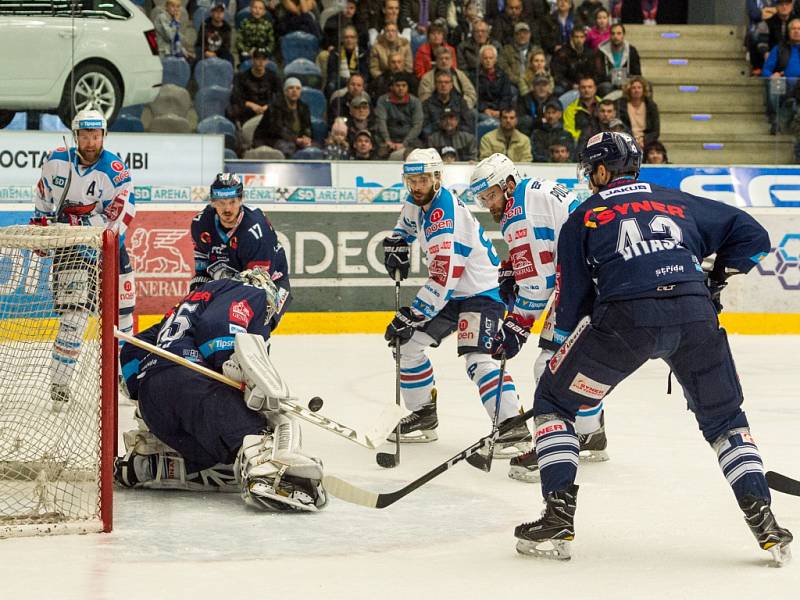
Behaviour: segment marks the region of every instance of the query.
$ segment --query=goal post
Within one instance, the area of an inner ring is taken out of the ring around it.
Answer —
[[[0,227],[0,537],[111,531],[113,519],[112,486],[117,433],[117,345],[114,335],[118,298],[118,236],[105,228],[52,225]]]

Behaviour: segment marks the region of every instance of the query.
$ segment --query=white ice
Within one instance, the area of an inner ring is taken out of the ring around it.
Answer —
[[[541,509],[539,486],[508,479],[506,463],[496,461],[489,475],[462,463],[383,511],[332,501],[320,514],[265,514],[245,507],[236,495],[116,490],[113,534],[0,540],[0,599],[76,599],[135,598],[141,600],[176,598],[350,599],[585,598],[800,598],[800,558],[782,569],[768,568],[769,554],[758,548],[717,465],[715,455],[702,438],[677,386],[666,396],[667,368],[653,361],[617,389],[606,403],[610,462],[581,465],[575,542],[571,562],[540,561],[517,555],[512,530],[519,523],[537,518]],[[394,362],[380,335],[341,335],[337,336],[276,336],[271,354],[294,394],[306,399],[319,394],[326,402],[321,412],[344,423],[367,425],[382,404],[394,402]],[[456,353],[453,339],[431,352],[439,390],[440,439],[432,444],[403,445],[400,467],[388,471],[376,466],[373,453],[313,426],[304,426],[305,450],[323,457],[327,471],[370,489],[385,491],[400,488],[488,433],[490,423]],[[767,468],[800,477],[800,410],[797,385],[800,337],[732,337],[732,344],[745,394],[745,408]],[[537,350],[534,340],[509,364],[525,406],[530,406],[533,389],[532,366]],[[773,507],[781,525],[800,533],[800,499],[775,493]],[[131,406],[122,405],[120,431],[132,425]]]

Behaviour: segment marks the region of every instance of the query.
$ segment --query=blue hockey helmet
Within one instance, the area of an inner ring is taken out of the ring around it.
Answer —
[[[232,173],[219,173],[210,187],[210,201],[223,199],[242,198],[243,194],[243,185],[237,176]]]
[[[590,176],[600,164],[604,165],[609,172],[616,175],[631,175],[638,178],[643,156],[643,152],[630,134],[622,132],[602,132],[590,137],[585,148],[581,153],[578,166],[578,180],[588,182]]]

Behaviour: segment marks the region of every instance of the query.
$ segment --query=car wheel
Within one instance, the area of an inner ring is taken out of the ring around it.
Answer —
[[[10,124],[13,119],[15,115],[15,111],[0,110],[0,129],[4,128]]]
[[[59,110],[59,116],[67,127],[71,127],[71,122],[76,112],[88,109],[98,110],[103,113],[109,125],[113,123],[121,107],[123,98],[120,84],[114,74],[108,69],[101,65],[89,63],[82,65],[75,70],[74,78],[68,78]]]

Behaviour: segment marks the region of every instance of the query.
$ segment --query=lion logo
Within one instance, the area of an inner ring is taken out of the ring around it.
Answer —
[[[133,234],[131,241],[131,253],[134,269],[138,274],[178,274],[191,271],[190,267],[185,260],[177,244],[182,238],[188,234],[188,230],[178,229],[154,229],[148,230],[139,227]]]

